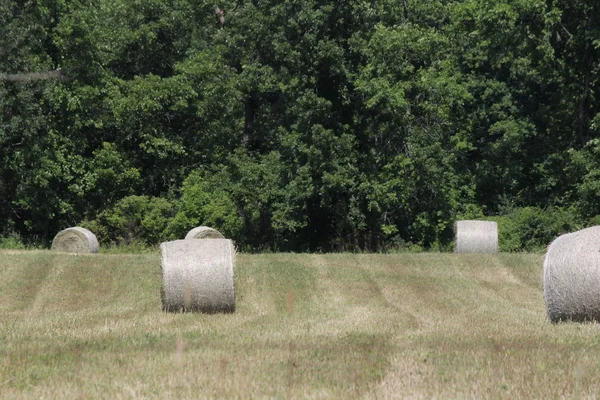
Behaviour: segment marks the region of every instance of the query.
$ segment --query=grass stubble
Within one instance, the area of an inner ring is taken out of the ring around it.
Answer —
[[[332,255],[238,255],[236,275],[237,306],[235,314],[212,315],[163,313],[159,297],[160,273],[158,253],[131,255],[64,255],[46,251],[0,252],[0,398],[371,398],[597,398],[600,369],[600,328],[598,324],[550,324],[546,318],[541,286],[541,256],[528,254],[470,255],[466,254]]]

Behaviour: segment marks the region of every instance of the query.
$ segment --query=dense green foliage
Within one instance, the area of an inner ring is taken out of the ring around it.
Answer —
[[[18,235],[32,242],[47,243],[59,229],[79,223],[93,228],[104,242],[153,244],[165,239],[181,237],[195,225],[208,224],[233,237],[243,249],[304,251],[352,249],[380,250],[394,246],[448,247],[456,218],[498,218],[513,233],[506,243],[507,250],[540,248],[560,232],[593,223],[600,210],[600,4],[578,0],[347,0],[237,0],[216,4],[199,0],[78,0],[4,0],[0,6],[0,74],[62,70],[65,79],[0,81],[0,236]]]

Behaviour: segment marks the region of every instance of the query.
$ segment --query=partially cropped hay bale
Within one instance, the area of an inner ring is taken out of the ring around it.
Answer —
[[[99,244],[95,235],[90,231],[84,228],[78,227],[72,227],[61,231],[56,235],[52,242],[51,249],[62,252],[73,253],[98,253],[99,249]]]
[[[232,241],[227,239],[201,239],[197,240],[180,240],[162,243],[160,247],[161,255],[162,282],[161,291],[162,304],[165,311],[199,311],[208,313],[225,312],[235,312],[234,272],[235,250]]]
[[[465,220],[461,221],[457,221],[455,225],[455,253],[493,253],[498,252],[498,230],[496,222],[486,221]]]
[[[553,322],[557,322],[565,320],[580,321],[591,320],[600,321],[600,227],[596,226],[575,232],[563,235],[554,240],[548,248],[543,265],[543,286],[548,318]]]
[[[194,228],[187,233],[185,239],[224,239],[224,236],[218,231],[212,228],[204,226],[200,226],[195,228]]]

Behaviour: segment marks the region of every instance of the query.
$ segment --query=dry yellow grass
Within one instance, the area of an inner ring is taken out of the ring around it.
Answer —
[[[128,255],[68,255],[39,251],[31,252],[0,252],[0,397],[5,398],[341,398],[597,398],[598,392],[600,324],[550,324],[546,319],[541,287],[541,255],[497,255],[433,254],[369,255],[239,255],[237,266],[237,313],[216,315],[162,313],[159,291],[160,271],[158,254]]]

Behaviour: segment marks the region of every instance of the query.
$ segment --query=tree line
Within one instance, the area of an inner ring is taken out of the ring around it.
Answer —
[[[600,221],[600,114],[598,109],[600,57],[600,4],[579,0],[244,0],[213,2],[198,0],[5,0],[0,5],[0,235],[46,245],[60,229],[75,225],[89,227],[104,243],[154,243],[182,236],[199,223],[215,227],[236,241],[242,249],[278,251],[384,250],[391,248],[449,248],[455,220],[483,218],[498,220],[506,233],[505,250],[536,249],[559,233]]]

